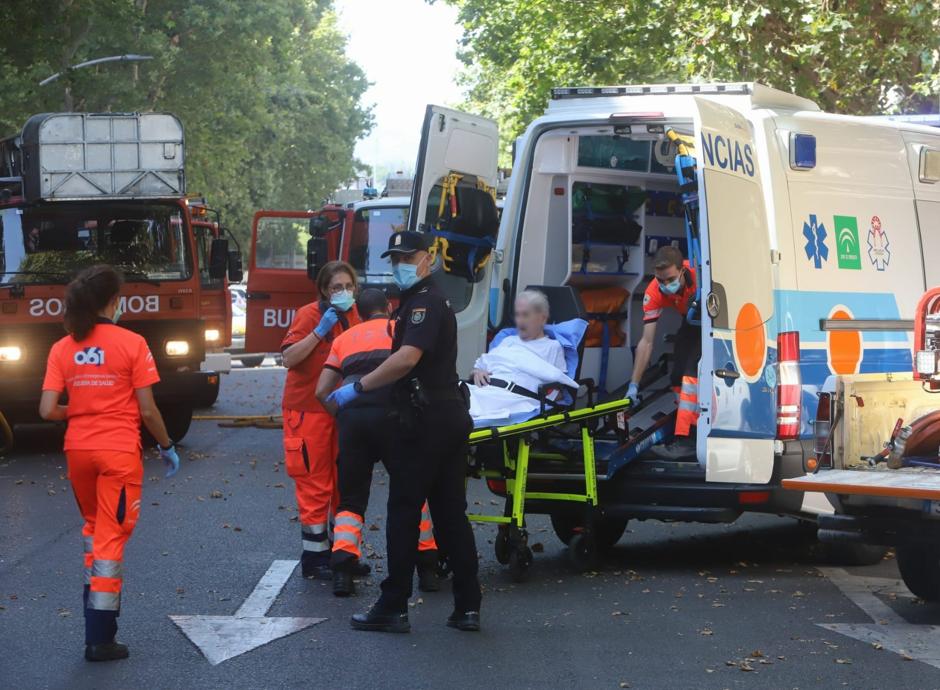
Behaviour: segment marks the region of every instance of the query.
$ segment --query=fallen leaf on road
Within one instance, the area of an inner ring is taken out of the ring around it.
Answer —
[[[218,499],[223,497],[223,493],[221,491],[217,490],[213,490],[210,494],[210,498]]]
[[[701,630],[700,629],[699,633],[704,636],[710,636],[714,635],[714,631],[709,628],[705,628]]]
[[[880,643],[876,642],[872,644],[873,648],[877,650],[881,650],[883,649],[883,645]]]
[[[273,484],[273,488],[284,488],[285,486],[285,484],[280,482]]]
[[[838,658],[834,660],[836,664],[844,665],[848,665],[852,663],[851,660],[847,659]]]
[[[755,650],[750,654],[751,658],[764,658],[764,654],[761,650],[757,649],[759,650]]]
[[[754,671],[754,667],[749,664],[748,662],[744,661],[738,666],[741,671],[749,672]]]

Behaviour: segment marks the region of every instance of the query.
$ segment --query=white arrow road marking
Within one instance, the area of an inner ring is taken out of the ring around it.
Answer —
[[[854,576],[839,568],[820,568],[821,572],[841,590],[843,594],[876,622],[872,624],[817,624],[824,628],[870,644],[878,644],[896,653],[907,656],[940,669],[940,626],[910,624],[876,596],[875,592],[912,597],[899,579],[860,577]]]
[[[279,617],[266,617],[267,613],[299,562],[295,560],[275,560],[249,596],[233,616],[193,615],[170,615],[171,619],[204,655],[210,664],[214,665],[326,620],[325,618]]]

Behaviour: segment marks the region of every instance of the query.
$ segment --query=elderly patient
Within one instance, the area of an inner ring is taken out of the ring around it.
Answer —
[[[517,421],[526,418],[539,409],[539,401],[526,393],[536,393],[540,385],[556,383],[577,387],[577,383],[566,374],[566,363],[563,346],[557,341],[547,336],[544,329],[549,317],[549,304],[545,294],[536,290],[526,290],[518,294],[514,307],[515,322],[518,335],[508,335],[489,352],[482,355],[476,360],[472,374],[474,385],[470,386],[471,400],[470,413],[477,427],[492,422]]]

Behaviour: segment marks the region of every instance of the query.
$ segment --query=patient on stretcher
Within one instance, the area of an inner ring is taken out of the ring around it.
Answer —
[[[518,294],[514,307],[516,333],[497,337],[490,351],[481,355],[474,364],[470,389],[470,413],[476,427],[511,423],[531,418],[539,411],[538,388],[543,385],[557,383],[576,388],[577,384],[567,373],[570,367],[562,341],[546,334],[546,324],[549,318],[549,304],[546,295],[536,290],[526,290]],[[560,392],[554,391],[547,396],[554,400]]]

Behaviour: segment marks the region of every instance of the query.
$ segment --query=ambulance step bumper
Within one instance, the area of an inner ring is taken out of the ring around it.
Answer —
[[[603,504],[604,515],[615,518],[643,520],[657,520],[671,522],[691,522],[717,524],[734,522],[740,515],[741,511],[726,507],[696,507],[634,504]]]

